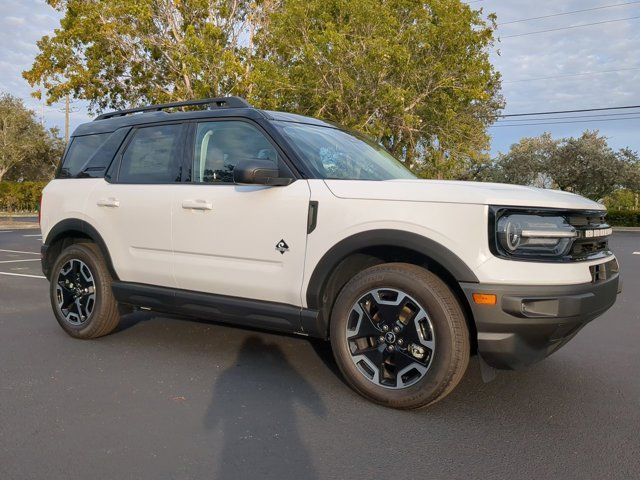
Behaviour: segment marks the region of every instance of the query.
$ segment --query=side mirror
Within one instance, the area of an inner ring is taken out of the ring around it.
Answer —
[[[285,186],[290,184],[294,180],[290,178],[283,178],[279,177],[279,171],[277,166],[273,161],[256,159],[250,160],[242,160],[233,168],[233,179],[235,184],[247,184],[277,186]]]

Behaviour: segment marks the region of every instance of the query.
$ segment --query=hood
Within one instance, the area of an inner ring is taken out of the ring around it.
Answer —
[[[515,185],[493,183],[413,179],[374,181],[354,180],[325,180],[326,184],[333,194],[340,198],[376,200],[454,203],[489,205],[558,208],[565,209],[606,210],[603,205],[575,194],[568,192]]]

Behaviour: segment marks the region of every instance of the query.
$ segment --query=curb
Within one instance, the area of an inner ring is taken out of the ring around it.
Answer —
[[[613,227],[613,231],[616,232],[633,232],[640,233],[640,227]]]

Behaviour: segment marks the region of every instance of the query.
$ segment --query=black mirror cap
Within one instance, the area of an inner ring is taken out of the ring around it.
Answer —
[[[234,183],[239,184],[269,185],[272,186],[285,186],[291,184],[294,179],[288,178],[283,178],[279,177],[279,172],[278,168],[273,161],[256,159],[250,160],[242,160],[233,168],[233,177]]]

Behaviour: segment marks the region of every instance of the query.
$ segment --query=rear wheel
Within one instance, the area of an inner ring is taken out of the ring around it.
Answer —
[[[409,264],[392,263],[370,267],[357,275],[342,289],[331,315],[331,344],[338,364],[348,383],[359,393],[373,401],[390,407],[408,409],[423,407],[435,402],[447,395],[458,383],[466,370],[470,351],[468,331],[463,313],[455,295],[440,278],[425,269]]]
[[[71,245],[63,250],[55,262],[51,272],[50,293],[52,307],[57,320],[61,327],[71,336],[84,339],[100,337],[111,332],[117,327],[120,317],[117,303],[111,291],[112,278],[107,268],[99,248],[93,243],[79,243]]]

